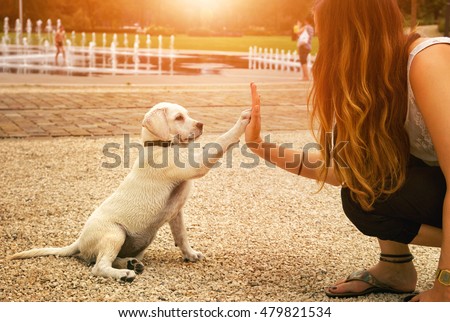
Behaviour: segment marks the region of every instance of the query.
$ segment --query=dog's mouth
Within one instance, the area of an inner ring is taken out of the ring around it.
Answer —
[[[185,137],[184,137],[180,135],[179,134],[174,137],[174,142],[181,143],[187,143],[195,141],[195,139],[196,139],[201,136],[202,132],[202,131],[197,132],[199,133],[191,133],[189,136]]]
[[[201,129],[200,131],[196,131],[191,133],[187,136],[182,136],[179,134],[176,135],[174,139],[174,141],[182,143],[187,143],[195,141],[203,132]]]

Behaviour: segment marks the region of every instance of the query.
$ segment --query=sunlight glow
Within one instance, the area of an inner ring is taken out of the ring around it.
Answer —
[[[181,0],[182,4],[188,6],[194,6],[206,10],[216,11],[218,9],[223,5],[223,1],[217,0]]]

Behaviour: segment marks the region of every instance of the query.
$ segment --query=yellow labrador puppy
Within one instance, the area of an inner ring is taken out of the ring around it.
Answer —
[[[203,124],[189,117],[187,110],[180,105],[168,103],[159,103],[150,109],[143,118],[141,137],[144,144],[144,160],[137,158],[130,172],[114,193],[105,200],[89,217],[77,240],[69,246],[58,248],[50,248],[34,249],[13,255],[9,259],[21,259],[47,255],[70,256],[77,256],[91,263],[95,263],[91,272],[97,276],[110,277],[128,282],[133,281],[136,275],[143,272],[144,266],[141,261],[145,251],[154,238],[159,228],[165,223],[169,223],[175,242],[180,249],[185,260],[194,261],[202,259],[203,255],[190,247],[185,228],[182,209],[188,197],[192,179],[204,176],[220,158],[230,145],[237,142],[245,130],[250,118],[250,111],[244,111],[231,129],[211,143],[213,147],[205,158],[205,149],[184,148],[180,145],[187,144],[202,134]]]

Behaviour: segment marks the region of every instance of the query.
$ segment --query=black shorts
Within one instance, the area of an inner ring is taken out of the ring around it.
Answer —
[[[303,45],[298,47],[300,63],[303,65],[307,63],[307,58],[310,52],[310,50],[307,46]]]
[[[402,188],[385,200],[381,201],[377,201],[374,205],[374,210],[369,212],[365,211],[352,199],[348,188],[342,188],[341,193],[343,208],[346,215],[355,226],[365,235],[376,237],[382,240],[389,240],[407,244],[411,242],[417,234],[421,225],[424,224],[442,229],[443,203],[446,192],[446,183],[445,178],[439,166],[429,166],[419,159],[412,156],[410,162],[405,183]]]

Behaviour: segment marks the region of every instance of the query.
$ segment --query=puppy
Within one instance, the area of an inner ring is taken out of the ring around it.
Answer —
[[[189,244],[183,219],[183,207],[189,195],[191,180],[205,175],[220,158],[230,145],[239,141],[250,119],[250,111],[244,111],[232,128],[213,142],[215,149],[205,157],[205,150],[196,151],[185,146],[202,134],[203,124],[189,117],[187,110],[180,105],[168,103],[158,103],[146,113],[142,123],[141,138],[144,144],[144,157],[136,160],[130,172],[114,193],[105,200],[91,215],[86,222],[77,240],[67,247],[34,249],[12,255],[9,259],[21,259],[47,255],[70,256],[77,256],[90,263],[95,263],[91,272],[97,276],[110,277],[131,283],[137,275],[143,272],[144,266],[141,261],[147,248],[153,240],[159,228],[165,223],[169,223],[175,242],[180,249],[185,260],[194,262],[203,258],[202,254],[192,249]]]

